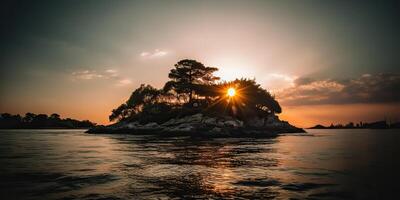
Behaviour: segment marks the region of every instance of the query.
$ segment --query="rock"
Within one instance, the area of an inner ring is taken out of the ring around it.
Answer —
[[[264,118],[260,118],[256,117],[254,118],[250,120],[249,119],[248,125],[251,127],[258,127],[256,128],[260,127],[263,127],[264,125]]]
[[[222,129],[218,127],[214,127],[211,131],[213,133],[221,133],[222,131]]]
[[[203,117],[203,116],[200,112],[199,114],[191,115],[193,116],[188,116],[186,122],[189,123],[200,123],[202,121]]]
[[[169,132],[189,132],[194,130],[195,129],[192,125],[188,124],[182,124],[178,126],[173,128],[168,129]]]
[[[217,120],[217,121],[216,125],[220,127],[223,127],[225,125],[225,121],[223,120]]]
[[[185,118],[175,119],[174,123],[172,124],[175,125],[185,123],[186,123],[187,119],[186,116]]]
[[[203,123],[209,125],[216,125],[217,123],[217,119],[215,118],[205,118],[207,119],[203,120]]]
[[[203,115],[201,113],[193,115],[189,116],[188,116],[178,119],[171,119],[168,121],[162,124],[162,126],[172,126],[181,124],[196,123],[200,123],[203,119]]]
[[[161,128],[160,125],[156,124],[158,123],[152,122],[147,124],[146,124],[142,126],[142,128],[149,129],[156,129]]]
[[[264,125],[266,125],[274,123],[280,121],[278,117],[275,115],[270,115],[266,117],[264,123]]]
[[[232,127],[236,128],[241,127],[243,126],[243,122],[242,122],[238,120],[228,120],[230,121],[225,121],[224,124],[225,126]]]
[[[132,122],[127,124],[126,123],[125,128],[127,128],[131,129],[138,128],[140,126],[142,126],[137,122]]]
[[[219,117],[209,117],[199,113],[194,115],[171,119],[161,125],[157,123],[153,122],[142,125],[137,122],[121,122],[106,126],[97,126],[88,130],[89,133],[107,133],[152,134],[162,134],[167,133],[170,135],[177,135],[173,133],[193,135],[194,136],[198,134],[205,137],[232,137],[237,136],[242,137],[250,137],[254,136],[257,137],[264,136],[268,137],[276,135],[280,133],[295,133],[304,132],[304,130],[290,125],[288,122],[279,120],[277,116],[271,114],[271,115],[264,118],[254,118],[245,123],[244,122],[229,116]]]
[[[174,119],[170,119],[170,120],[162,124],[164,126],[170,126],[175,124],[176,122],[176,120]]]

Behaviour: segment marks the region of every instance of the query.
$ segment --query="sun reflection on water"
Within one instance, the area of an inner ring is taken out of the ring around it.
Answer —
[[[45,199],[76,198],[84,199],[89,197],[93,199],[111,198],[134,199],[139,197],[147,199],[184,198],[216,199],[221,198],[247,198],[254,199],[277,198],[283,199],[296,198],[304,199],[329,192],[347,197],[352,196],[344,190],[350,187],[343,184],[338,186],[353,166],[362,167],[368,166],[370,157],[357,156],[345,151],[350,144],[364,151],[372,146],[364,142],[355,142],[348,137],[325,134],[310,136],[296,136],[290,135],[266,139],[230,138],[202,140],[186,137],[169,138],[150,136],[118,135],[89,135],[79,131],[26,133],[22,131],[16,135],[7,136],[8,132],[0,134],[0,144],[2,153],[0,170],[6,175],[1,176],[4,183],[2,187],[6,189],[18,199],[37,198],[36,194]],[[355,160],[355,158],[364,160],[356,165],[346,164],[345,159]],[[36,192],[26,193],[29,189]]]

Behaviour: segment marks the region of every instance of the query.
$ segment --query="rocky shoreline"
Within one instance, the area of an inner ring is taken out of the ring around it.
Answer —
[[[116,133],[125,134],[131,134],[144,135],[148,134],[166,136],[183,136],[181,135],[204,137],[268,137],[275,136],[282,133],[306,133],[303,129],[294,126],[285,121],[280,120],[276,115],[270,115],[264,118],[255,118],[246,122],[230,117],[214,117],[206,116],[200,113],[198,114],[192,115],[180,118],[174,118],[164,123],[159,124],[154,122],[143,124],[135,121],[133,122],[120,122],[106,126],[97,126],[88,130],[87,133],[106,134],[112,134]]]

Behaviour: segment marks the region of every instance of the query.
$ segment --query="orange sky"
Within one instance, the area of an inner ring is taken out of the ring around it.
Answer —
[[[301,127],[310,127],[315,125],[320,124],[328,126],[332,123],[336,124],[337,123],[345,124],[349,122],[357,123],[361,121],[366,122],[370,122],[387,119],[389,121],[400,121],[399,110],[400,112],[400,103],[396,103],[394,104],[358,104],[336,105],[324,105],[290,106],[283,107],[283,112],[280,116],[281,119],[289,121],[291,123]]]
[[[38,6],[35,2],[11,3],[4,6],[4,14],[0,19],[5,31],[0,36],[0,112],[24,114],[28,112],[41,113],[59,113],[63,117],[86,119],[106,125],[111,110],[125,101],[133,90],[143,83],[160,88],[168,79],[167,74],[176,62],[186,58],[198,60],[208,66],[220,68],[216,74],[226,80],[237,78],[255,78],[260,85],[275,94],[284,90],[282,99],[277,98],[283,106],[282,118],[300,126],[309,126],[319,123],[380,120],[386,115],[399,117],[398,105],[400,98],[396,92],[400,90],[399,81],[400,52],[399,45],[399,13],[397,7],[389,3],[378,6],[374,3],[345,1],[307,1],[297,4],[284,1],[238,1],[232,0],[206,1],[117,1],[111,4],[107,1],[82,1],[74,3],[59,1],[49,1]]]
[[[357,104],[335,105],[314,105],[292,106],[287,106],[283,105],[283,113],[279,114],[280,118],[300,127],[310,127],[317,124],[328,125],[332,123],[340,123],[345,124],[351,121],[356,123],[360,121],[368,122],[387,119],[393,121],[399,121],[400,119],[399,113],[400,109],[400,103],[393,103],[391,104]],[[85,97],[81,99],[82,105],[78,107],[74,102],[61,106],[50,104],[46,104],[45,100],[41,106],[33,107],[33,109],[28,106],[9,107],[10,111],[17,111],[17,113],[24,114],[28,110],[35,113],[44,113],[49,114],[56,112],[62,115],[62,117],[69,117],[79,119],[89,119],[100,124],[109,124],[108,117],[111,110],[116,107],[122,102],[126,100],[125,98],[119,99],[113,97],[113,95],[105,94],[100,97]],[[111,101],[115,102],[115,105],[108,103]]]

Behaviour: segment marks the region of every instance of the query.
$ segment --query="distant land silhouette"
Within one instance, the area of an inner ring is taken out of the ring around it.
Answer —
[[[329,126],[324,126],[319,124],[309,128],[312,129],[389,129],[400,128],[400,122],[390,123],[386,122],[388,121],[382,120],[384,121],[369,122],[371,123],[360,122],[356,124],[352,123],[354,122],[349,122],[349,123],[344,125],[342,124],[332,124]]]
[[[29,129],[58,128],[72,129],[83,128],[89,128],[95,126],[96,124],[88,120],[82,120],[82,121],[74,119],[69,118],[61,119],[59,114],[54,113],[49,116],[45,114],[26,113],[24,117],[18,115],[14,115],[7,113],[0,113],[0,129]]]

